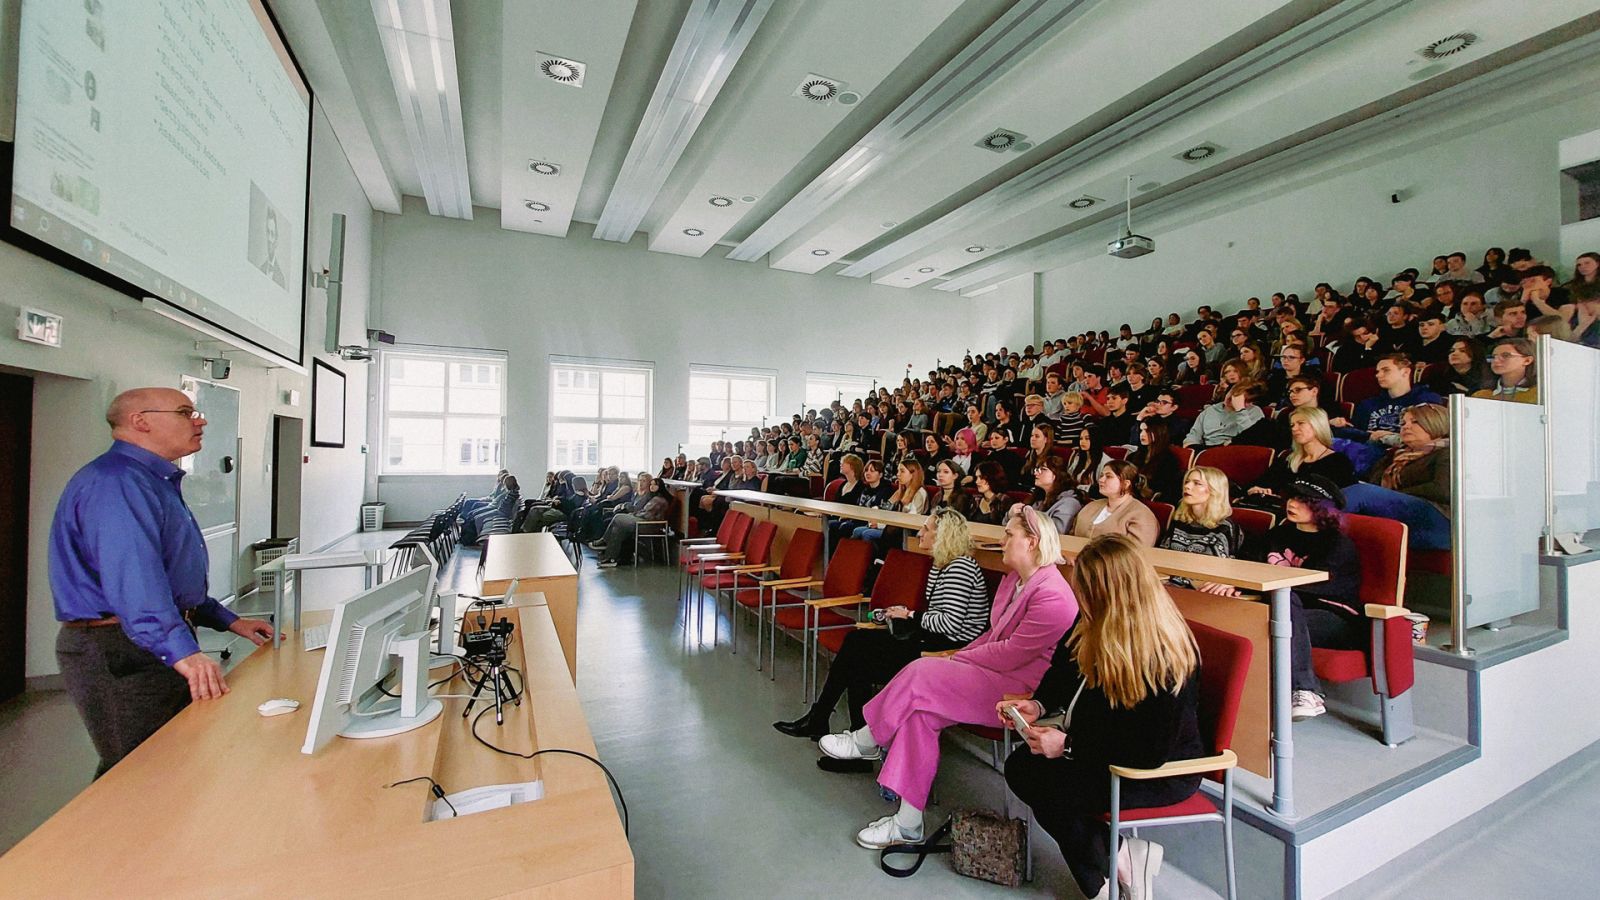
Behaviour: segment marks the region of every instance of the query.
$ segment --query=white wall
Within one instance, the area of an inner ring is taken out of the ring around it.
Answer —
[[[908,290],[872,285],[869,280],[782,272],[761,264],[645,252],[642,235],[629,247],[590,238],[591,228],[577,223],[565,240],[502,230],[495,210],[477,210],[471,222],[428,217],[419,201],[408,199],[403,216],[380,215],[375,240],[376,289],[372,321],[405,342],[508,350],[508,461],[513,472],[540,480],[547,466],[548,355],[557,354],[651,361],[655,364],[652,457],[658,460],[686,438],[688,370],[693,362],[777,370],[777,411],[786,417],[800,408],[807,370],[869,375],[898,384],[908,363],[919,373],[931,368],[935,358],[959,360],[963,347],[979,348],[971,336],[973,301],[927,289]],[[389,481],[378,491],[393,519],[415,519],[462,490],[477,490],[485,479],[414,481]]]
[[[1243,307],[1245,298],[1283,291],[1309,296],[1316,282],[1326,280],[1346,291],[1362,273],[1385,279],[1409,265],[1427,271],[1433,256],[1462,249],[1475,267],[1487,246],[1526,247],[1567,274],[1572,260],[1560,256],[1557,143],[1600,117],[1600,96],[1591,95],[1550,106],[1444,141],[1422,139],[1353,164],[1346,160],[1325,177],[1298,173],[1292,182],[1252,188],[1258,193],[1213,204],[1225,210],[1172,228],[1135,218],[1136,229],[1156,239],[1157,253],[1133,260],[1114,259],[1092,249],[1045,273],[1044,337],[1056,337],[1089,328],[1115,330],[1124,321],[1141,331],[1153,317],[1179,310],[1188,321],[1197,305],[1209,303],[1230,312]],[[1395,188],[1406,189],[1409,198],[1396,206],[1388,198]]]
[[[973,336],[971,345],[974,352],[987,352],[997,350],[1003,346],[1019,352],[1028,345],[1034,343],[1034,305],[1035,273],[1027,273],[1000,283],[993,290],[972,298],[973,310]]]
[[[176,385],[183,374],[205,377],[197,361],[216,352],[215,344],[196,351],[193,334],[140,307],[134,300],[8,244],[0,244],[0,283],[7,287],[0,305],[0,321],[13,322],[19,305],[37,306],[64,315],[64,346],[57,351],[0,336],[0,365],[35,377],[28,567],[26,674],[30,677],[57,673],[53,649],[57,629],[48,579],[48,534],[56,502],[69,476],[109,445],[103,411],[116,392],[142,385]],[[309,416],[309,379],[284,369],[266,369],[235,352],[233,371],[226,384],[241,391],[241,503],[238,587],[250,582],[249,544],[270,535],[272,415]],[[370,209],[319,109],[313,123],[312,224],[311,258],[319,268],[326,258],[328,218],[335,210],[349,216],[344,317],[347,329],[362,328],[370,291]],[[365,370],[338,363],[349,375],[351,417],[347,450],[309,449],[303,481],[302,545],[316,547],[357,528],[363,469]],[[310,291],[307,331],[321,342],[323,291]],[[302,392],[299,408],[283,406],[282,399],[290,388]],[[213,585],[212,594],[226,594],[228,589]]]

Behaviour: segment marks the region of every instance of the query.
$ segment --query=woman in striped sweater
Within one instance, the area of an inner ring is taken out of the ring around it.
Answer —
[[[973,546],[965,516],[947,507],[940,507],[928,517],[917,534],[918,549],[933,556],[933,565],[925,585],[923,608],[919,613],[898,605],[883,610],[883,628],[853,630],[848,634],[815,703],[804,716],[792,721],[775,723],[773,727],[786,734],[816,740],[830,732],[830,717],[839,699],[848,693],[851,729],[865,727],[863,708],[877,686],[888,683],[896,673],[926,652],[952,650],[964,647],[989,627],[991,599],[982,572],[973,557]],[[871,771],[869,761],[823,758],[818,765],[829,771]]]

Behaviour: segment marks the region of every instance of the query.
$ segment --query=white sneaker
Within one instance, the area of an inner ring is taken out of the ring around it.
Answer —
[[[614,568],[619,565],[617,561],[613,560],[601,560],[598,564],[598,568]]]
[[[857,845],[870,850],[879,850],[893,846],[920,843],[923,839],[920,827],[914,832],[905,831],[898,824],[894,815],[888,815],[873,822],[858,832],[856,838]]]
[[[1161,866],[1164,853],[1163,846],[1144,839],[1128,838],[1126,842],[1131,863],[1129,875],[1127,895],[1130,900],[1154,900],[1153,885]]]
[[[819,747],[824,754],[832,758],[842,760],[863,760],[876,761],[882,759],[883,753],[881,747],[875,747],[869,752],[862,751],[855,739],[853,733],[847,731],[823,736],[818,743]]]
[[[1313,691],[1297,690],[1292,693],[1291,702],[1291,719],[1297,721],[1323,715],[1326,711],[1326,706],[1323,698]]]

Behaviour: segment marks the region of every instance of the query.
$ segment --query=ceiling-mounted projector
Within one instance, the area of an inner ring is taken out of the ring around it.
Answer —
[[[1127,183],[1126,218],[1122,236],[1108,243],[1107,248],[1108,255],[1119,258],[1130,259],[1153,253],[1155,248],[1153,239],[1133,233],[1131,222],[1131,200],[1133,176],[1129,175]]]
[[[1129,233],[1108,243],[1107,248],[1108,254],[1115,257],[1127,259],[1134,258],[1153,253],[1155,248],[1153,239],[1145,236]]]
[[[369,348],[356,345],[343,345],[338,348],[338,356],[343,360],[348,361],[371,362],[373,358],[373,353]]]

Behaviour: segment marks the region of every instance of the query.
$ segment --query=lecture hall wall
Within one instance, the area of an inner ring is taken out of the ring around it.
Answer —
[[[509,469],[537,484],[546,470],[550,354],[653,362],[653,459],[669,455],[687,436],[687,392],[691,363],[769,369],[777,373],[776,411],[785,418],[800,409],[806,371],[867,375],[899,383],[909,362],[920,376],[938,360],[959,360],[965,348],[977,350],[1018,338],[1002,335],[1018,319],[983,314],[987,297],[966,298],[927,289],[902,290],[833,275],[805,275],[774,270],[764,264],[646,252],[642,234],[629,246],[592,239],[589,225],[575,223],[564,240],[503,230],[496,209],[477,209],[471,222],[427,216],[421,201],[408,198],[401,216],[379,214],[374,241],[375,287],[372,324],[394,333],[400,342],[502,350],[509,352],[507,435]],[[491,479],[406,476],[371,485],[396,521],[417,520],[461,491],[488,491]]]
[[[1197,306],[1206,302],[1232,313],[1251,295],[1266,300],[1273,291],[1296,292],[1306,298],[1322,279],[1348,291],[1358,274],[1387,279],[1408,265],[1426,271],[1434,255],[1462,249],[1475,268],[1488,245],[1527,247],[1569,278],[1573,260],[1561,252],[1558,145],[1563,139],[1589,131],[1600,117],[1600,94],[1590,93],[1553,104],[1531,101],[1525,114],[1499,113],[1486,122],[1467,116],[1398,126],[1386,142],[1325,159],[1284,178],[1268,179],[1197,209],[1164,218],[1134,218],[1135,231],[1155,238],[1157,253],[1129,261],[1106,256],[1100,243],[1064,256],[1060,266],[1044,272],[1043,333],[1052,338],[1091,328],[1115,331],[1123,321],[1142,332],[1153,318],[1178,310],[1190,322]],[[1406,191],[1400,205],[1389,202],[1394,188]]]
[[[207,377],[198,360],[218,353],[215,343],[196,350],[194,334],[143,308],[133,299],[6,243],[0,243],[0,321],[14,322],[19,305],[36,306],[65,316],[63,348],[56,350],[23,343],[10,334],[0,335],[0,368],[35,376],[28,568],[26,675],[33,678],[58,673],[53,651],[56,631],[47,568],[47,539],[56,501],[70,476],[110,443],[103,412],[112,396],[125,389],[142,385],[177,386],[181,376]],[[242,439],[239,555],[236,564],[238,587],[252,582],[250,543],[270,536],[272,415],[309,418],[309,379],[285,369],[265,369],[240,352],[227,353],[236,361],[226,385],[240,390]],[[347,231],[343,328],[345,342],[361,342],[370,288],[371,210],[319,106],[313,120],[310,260],[319,269],[326,260],[331,213],[347,214]],[[306,447],[302,483],[302,547],[317,549],[357,530],[363,485],[367,367],[328,359],[349,376],[349,414],[345,449]],[[321,344],[325,320],[325,292],[309,290],[306,329],[309,354]],[[360,584],[358,576],[319,573],[320,581],[307,583],[308,591],[347,592]],[[299,406],[288,406],[283,398],[291,388],[301,393]]]

